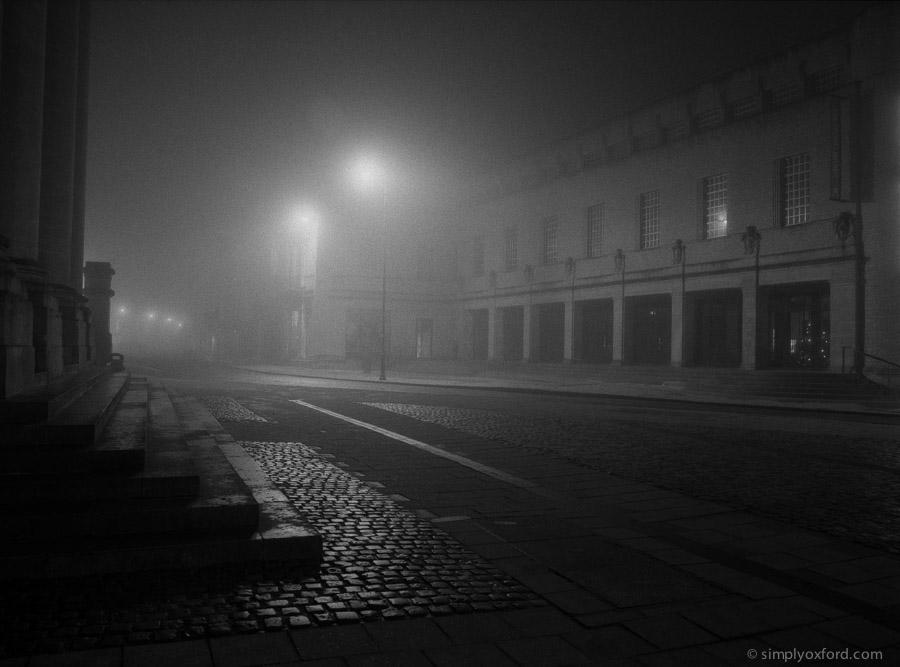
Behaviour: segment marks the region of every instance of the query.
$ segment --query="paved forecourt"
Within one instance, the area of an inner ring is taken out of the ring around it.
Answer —
[[[726,506],[626,480],[592,468],[376,406],[324,400],[285,404],[267,414],[255,401],[231,402],[207,397],[207,405],[293,501],[306,509],[326,540],[326,561],[319,572],[242,572],[241,586],[229,588],[233,579],[206,582],[164,581],[166,593],[128,601],[127,633],[86,650],[24,655],[0,661],[0,665],[155,664],[251,666],[269,664],[400,665],[741,664],[798,650],[805,658],[853,655],[855,651],[879,651],[886,664],[896,663],[900,632],[900,561],[888,553]],[[43,622],[84,638],[84,624],[68,623],[88,592],[75,586],[65,591],[43,591]],[[201,638],[161,634],[172,610],[205,629]],[[35,614],[27,623],[33,633],[40,622]],[[17,600],[26,607],[35,601],[25,596]]]

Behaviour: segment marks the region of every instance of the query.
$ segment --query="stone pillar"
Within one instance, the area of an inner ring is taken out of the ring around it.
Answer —
[[[90,1],[81,1],[80,6],[78,37],[78,55],[74,169],[72,227],[69,286],[80,292],[82,288],[84,257],[84,225],[86,181],[88,113],[89,51],[89,43]],[[90,335],[86,335],[88,350],[90,347]]]
[[[110,330],[110,301],[114,294],[111,288],[111,279],[115,273],[109,262],[87,262],[84,269],[84,287],[83,294],[86,299],[91,316],[91,328],[93,339],[90,343],[93,349],[91,356],[94,365],[104,366],[109,363],[112,352],[112,342]]]
[[[0,399],[5,399],[27,391],[33,387],[35,365],[32,328],[33,322],[32,306],[29,300],[26,288],[17,278],[16,266],[6,257],[10,242],[4,237],[0,237],[0,381]]]
[[[623,342],[624,318],[625,312],[623,299],[620,297],[616,297],[613,302],[613,344],[612,365],[622,365],[624,357]]]
[[[682,367],[684,359],[684,291],[680,283],[674,288],[671,299],[671,328],[670,343],[671,347],[670,358],[671,365],[677,367]]]
[[[533,342],[538,338],[535,334],[535,330],[538,325],[539,315],[529,301],[523,305],[523,334],[522,361],[527,362],[533,361],[534,353],[532,348]]]
[[[741,368],[752,370],[757,368],[757,348],[759,332],[758,313],[758,298],[754,275],[751,274],[742,280],[742,351]]]
[[[9,239],[8,256],[13,259],[34,263],[38,259],[39,225],[41,193],[41,158],[44,86],[46,2],[38,0],[32,2],[4,2],[2,21],[2,55],[0,59],[0,175],[0,233]]]
[[[72,219],[74,208],[74,190],[77,101],[79,2],[50,2],[47,9],[46,54],[44,77],[43,134],[40,187],[40,224],[38,261],[47,272],[49,282],[56,285],[70,286],[72,279],[70,268],[72,257]]]
[[[502,358],[502,346],[501,342],[502,322],[502,312],[499,308],[493,307],[489,309],[488,328],[488,361],[496,361]]]

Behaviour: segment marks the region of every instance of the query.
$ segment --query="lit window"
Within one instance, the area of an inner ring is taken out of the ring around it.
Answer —
[[[543,250],[542,255],[544,264],[550,264],[556,262],[558,258],[558,217],[554,215],[544,219],[542,224],[543,230]]]
[[[587,256],[592,258],[600,256],[602,251],[603,212],[603,204],[599,203],[589,206],[586,210],[587,234]]]
[[[518,263],[517,249],[518,243],[518,236],[516,227],[507,227],[504,231],[505,265],[506,271],[511,271],[517,269]]]
[[[484,237],[481,235],[477,235],[474,240],[473,247],[473,271],[474,275],[479,276],[484,274]]]
[[[728,174],[720,174],[704,179],[703,188],[704,214],[704,230],[705,238],[714,238],[727,236],[727,228],[728,202],[727,198]]]
[[[807,222],[809,218],[810,157],[808,153],[805,153],[781,159],[782,211],[782,225],[789,226]]]
[[[645,249],[659,247],[660,243],[659,191],[651,191],[653,192],[642,193],[640,197],[640,248]]]

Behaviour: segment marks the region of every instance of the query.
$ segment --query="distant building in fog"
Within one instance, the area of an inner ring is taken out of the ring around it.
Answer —
[[[558,143],[471,185],[458,199],[464,203],[438,225],[391,236],[388,291],[388,346],[391,357],[724,367],[836,369],[853,364],[854,350],[900,363],[900,14],[896,3],[884,3],[818,39],[620,116]],[[321,243],[304,270],[280,258],[282,331],[277,337],[283,356],[358,358],[365,363],[380,332],[380,240],[367,236],[364,266],[355,265],[339,242]],[[884,365],[869,356],[868,367]]]

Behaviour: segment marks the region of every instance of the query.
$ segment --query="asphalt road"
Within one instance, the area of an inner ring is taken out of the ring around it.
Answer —
[[[372,433],[293,401],[321,408],[439,446],[444,442],[469,460],[503,469],[503,462],[491,461],[490,442],[503,442],[552,459],[562,459],[627,480],[647,483],[683,494],[765,514],[790,523],[893,552],[900,552],[900,493],[900,433],[896,418],[877,416],[657,401],[635,398],[592,398],[434,387],[414,387],[269,375],[215,366],[129,366],[133,374],[145,371],[161,376],[167,386],[200,397],[237,440],[303,442],[341,458],[348,442],[361,446]]]

